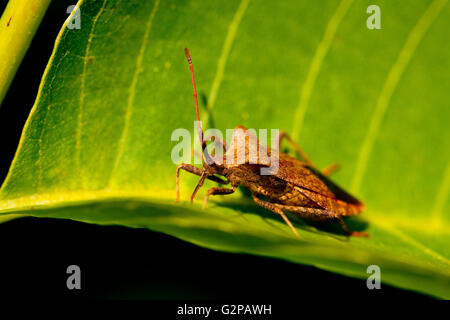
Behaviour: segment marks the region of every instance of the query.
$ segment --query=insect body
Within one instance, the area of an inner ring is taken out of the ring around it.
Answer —
[[[198,104],[192,62],[188,49],[186,47],[185,52],[189,63],[194,91],[195,105],[198,124],[198,129],[203,151],[202,156],[204,164],[202,169],[189,164],[182,164],[177,167],[176,178],[177,201],[179,201],[179,175],[181,168],[201,177],[191,197],[192,203],[197,192],[207,178],[223,185],[228,184],[232,187],[214,187],[208,190],[204,200],[204,208],[210,195],[224,195],[234,193],[239,185],[250,190],[255,203],[281,216],[298,237],[297,231],[287,217],[285,211],[291,212],[302,218],[319,221],[338,221],[347,235],[358,236],[368,236],[367,233],[348,230],[342,218],[358,214],[363,211],[364,205],[358,200],[332,182],[326,177],[338,167],[333,165],[320,172],[310,159],[286,133],[279,134],[279,146],[284,138],[291,143],[299,155],[301,160],[282,152],[278,152],[278,169],[273,175],[264,175],[260,173],[261,168],[268,165],[262,157],[256,163],[247,161],[252,149],[247,146],[244,150],[246,162],[241,163],[228,160],[237,153],[231,153],[237,141],[243,136],[250,145],[256,146],[255,150],[266,147],[260,143],[256,137],[244,127],[239,126],[234,129],[231,143],[228,147],[225,142],[221,142],[225,155],[225,161],[215,161],[207,151],[202,129],[199,121]],[[268,155],[272,151],[268,149]]]

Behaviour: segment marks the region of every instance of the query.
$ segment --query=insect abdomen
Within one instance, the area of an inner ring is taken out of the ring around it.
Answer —
[[[316,203],[311,200],[307,197],[302,194],[295,186],[287,182],[285,188],[281,192],[275,193],[270,193],[271,189],[267,190],[267,191],[260,187],[263,191],[262,194],[266,193],[271,202],[279,203],[285,205],[306,207],[319,208]]]
[[[296,186],[300,192],[306,197],[313,200],[315,203],[324,209],[335,212],[338,216],[348,216],[355,215],[361,213],[364,209],[364,205],[356,200],[352,202],[348,202],[344,200],[330,197]]]

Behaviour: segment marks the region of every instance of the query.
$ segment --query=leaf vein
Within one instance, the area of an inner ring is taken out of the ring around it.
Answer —
[[[436,199],[433,208],[432,215],[433,213],[432,219],[432,223],[435,227],[441,223],[443,211],[443,208],[447,200],[450,189],[450,163],[448,163],[445,171],[443,180],[441,185],[437,193]]]
[[[299,102],[295,113],[292,134],[293,137],[298,139],[303,124],[304,118],[309,102],[311,94],[314,88],[316,79],[319,73],[326,55],[336,34],[338,28],[352,3],[354,0],[342,0],[338,6],[334,14],[330,18],[326,28],[325,32],[321,41],[317,47],[313,58],[310,65],[307,77],[301,89]]]
[[[413,246],[422,252],[434,258],[447,265],[450,265],[450,260],[442,256],[442,255],[431,249],[414,239],[397,229],[391,227],[384,224],[379,223],[372,220],[372,222],[378,226],[379,227],[390,233],[403,241]]]
[[[89,35],[87,45],[86,44],[85,56],[83,62],[83,71],[81,75],[80,97],[79,102],[79,109],[77,121],[76,138],[76,146],[75,144],[76,151],[76,155],[75,159],[76,163],[76,168],[83,185],[84,177],[81,173],[81,165],[80,167],[81,159],[81,142],[83,122],[83,111],[85,100],[85,89],[86,75],[88,60],[87,58],[90,56],[90,49],[91,45],[94,35],[94,31],[99,18],[103,12],[105,8],[106,4],[108,0],[104,0],[102,7],[94,18]]]
[[[160,0],[156,0],[153,8],[147,21],[146,27],[141,45],[136,61],[136,67],[133,76],[131,84],[129,88],[129,94],[127,102],[125,118],[125,122],[120,139],[119,140],[118,153],[111,172],[108,185],[111,185],[112,178],[113,178],[119,166],[122,157],[125,151],[125,147],[130,125],[130,121],[135,98],[136,94],[136,88],[139,78],[139,76],[142,71],[142,67],[145,51],[147,47],[149,35],[152,28],[153,21],[157,11],[159,7]]]
[[[222,82],[228,58],[238,29],[241,21],[250,1],[251,0],[241,0],[241,1],[232,20],[229,25],[222,51],[218,61],[216,72],[208,99],[208,104],[207,106],[208,112],[206,112],[202,118],[205,124],[209,121],[209,116],[215,104],[216,99]]]
[[[37,161],[38,165],[38,173],[37,192],[39,192],[41,188],[43,176],[43,168],[42,163],[43,157],[42,148],[42,144],[44,133],[46,129],[48,116],[49,116],[52,105],[53,104],[48,104],[47,109],[45,113],[44,119],[40,132],[38,140],[38,157]],[[71,51],[66,51],[60,59],[56,65],[54,69],[55,70],[53,75],[49,83],[49,89],[53,91],[53,87],[52,87],[57,75],[57,71],[60,65],[65,58],[70,52]]]
[[[358,193],[361,185],[374,144],[392,96],[404,71],[409,63],[413,55],[426,32],[446,4],[447,0],[434,0],[428,7],[424,14],[420,18],[409,34],[406,41],[397,58],[391,68],[381,91],[366,135],[361,147],[351,188],[354,193]]]

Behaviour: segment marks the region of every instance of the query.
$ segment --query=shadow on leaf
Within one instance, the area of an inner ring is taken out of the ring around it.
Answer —
[[[284,223],[283,219],[278,215],[271,212],[255,204],[251,199],[251,194],[246,188],[240,188],[245,197],[245,202],[225,201],[215,202],[216,205],[228,208],[244,213],[256,214],[262,217],[265,222],[276,228],[279,228],[274,224],[269,222],[273,220]],[[348,237],[342,238],[342,236],[347,236],[337,221],[322,221],[318,222],[300,218],[293,213],[287,211],[287,216],[295,227],[301,229],[319,234],[326,232],[335,236],[340,236],[334,238],[341,240],[348,240]],[[360,217],[346,217],[345,222],[350,231],[366,231],[368,228],[368,222]]]

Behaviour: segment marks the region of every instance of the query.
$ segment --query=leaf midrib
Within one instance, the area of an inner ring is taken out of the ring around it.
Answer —
[[[160,203],[176,203],[174,199],[174,192],[157,190],[158,197],[155,197],[155,190],[135,190],[131,191],[103,189],[101,190],[88,190],[68,192],[59,192],[37,194],[18,198],[4,198],[0,200],[0,215],[23,210],[51,207],[60,207],[94,201],[103,201],[135,199]],[[373,222],[378,226],[387,230],[393,229],[385,225],[396,226],[406,229],[427,232],[431,234],[441,233],[442,234],[450,234],[450,226],[444,223],[437,225],[430,225],[427,220],[423,219],[419,220],[409,220],[407,224],[403,219],[396,218],[391,215],[384,214],[372,211],[371,216],[367,216],[369,221]],[[249,203],[243,200],[236,199],[232,203],[245,205]],[[195,199],[195,203],[201,203],[203,202]],[[219,205],[221,201],[213,201]]]
[[[87,204],[117,201],[136,201],[164,205],[171,202],[165,202],[161,197],[155,198],[154,193],[150,191],[128,192],[118,191],[102,190],[100,191],[88,191],[71,193],[49,194],[38,195],[16,199],[4,200],[0,200],[0,215],[28,211],[37,212],[42,210],[63,208],[71,206],[81,206]],[[384,218],[369,219],[370,222],[394,236],[404,243],[410,245],[422,253],[443,264],[450,266],[450,261],[432,249],[413,239],[409,241],[410,237],[397,228],[391,221],[387,220],[388,216]],[[421,267],[450,277],[450,273],[441,267],[436,266],[432,268],[428,266],[421,260],[413,262],[414,264]],[[396,260],[407,264],[411,264],[411,262],[390,255],[389,260]],[[356,247],[352,249],[361,252],[366,252],[361,248]],[[232,222],[233,221],[220,216],[220,220]],[[331,247],[337,246],[331,242],[324,246]],[[259,229],[258,224],[252,226],[252,229]],[[290,239],[288,234],[280,233],[279,235],[286,236]],[[372,252],[376,252],[378,248],[372,248]],[[274,235],[279,233],[274,230]],[[308,243],[316,244],[313,241]],[[419,222],[416,226],[419,227]]]

